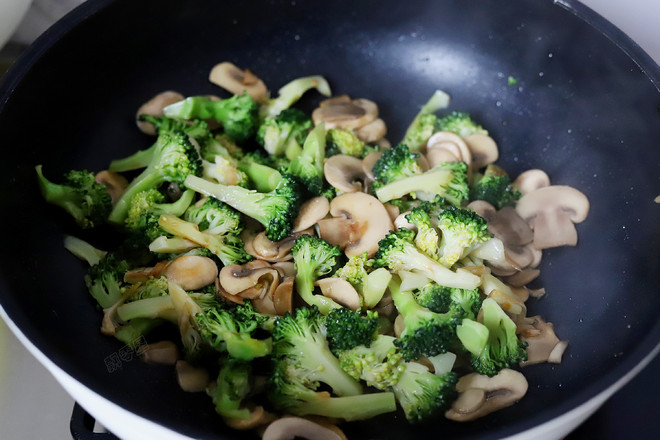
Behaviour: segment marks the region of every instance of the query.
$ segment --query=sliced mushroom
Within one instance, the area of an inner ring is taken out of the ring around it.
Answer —
[[[561,355],[569,342],[559,340],[555,333],[553,324],[544,320],[540,315],[526,318],[520,326],[519,324],[520,338],[528,343],[527,350],[528,357],[526,361],[520,363],[521,366],[531,365],[544,362],[561,363]]]
[[[329,213],[329,202],[327,198],[322,196],[318,196],[306,201],[306,202],[301,205],[298,215],[294,223],[293,232],[298,232],[310,228]]]
[[[526,268],[510,276],[505,279],[506,283],[512,286],[517,287],[521,287],[527,285],[535,279],[540,275],[540,271],[537,269],[530,268]]]
[[[345,155],[334,155],[327,159],[324,164],[324,175],[326,179],[332,186],[340,191],[348,193],[358,191],[362,188],[362,182],[366,177],[362,168],[362,160],[353,156]]]
[[[283,315],[288,312],[291,313],[293,310],[292,303],[294,278],[288,278],[280,283],[277,287],[273,293],[273,305],[277,315]]]
[[[376,142],[382,138],[387,134],[387,128],[385,122],[381,118],[377,118],[371,122],[356,129],[355,134],[358,138],[364,142],[368,143],[372,143]]]
[[[144,348],[140,350],[140,354],[143,361],[147,363],[169,365],[175,365],[179,357],[178,349],[175,343],[171,341],[159,341],[159,342],[148,344]]]
[[[263,102],[268,98],[268,91],[263,81],[248,70],[243,70],[229,62],[224,62],[218,64],[213,67],[209,75],[209,81],[223,88],[233,94],[240,95],[246,92],[256,101]]]
[[[341,278],[333,277],[318,279],[315,284],[318,285],[323,295],[332,299],[343,306],[355,311],[361,308],[361,303],[359,295],[354,287],[347,281]]]
[[[267,427],[262,436],[262,440],[292,440],[300,438],[310,440],[345,440],[345,436],[341,435],[335,430],[329,428],[322,425],[300,417],[284,417],[273,422]]]
[[[212,284],[218,275],[218,269],[216,263],[210,258],[198,256],[182,256],[171,261],[164,270],[163,273],[169,280],[177,284],[187,291],[197,290],[210,284]]]
[[[440,162],[432,162],[429,153],[434,149],[446,149],[450,152],[455,155],[458,153],[458,159],[468,165],[468,169],[472,169],[472,164],[471,153],[468,147],[462,138],[456,134],[451,132],[437,132],[431,136],[427,142],[426,152],[430,167],[433,168]]]
[[[163,108],[171,104],[184,100],[186,98],[179,93],[174,91],[165,91],[158,94],[142,105],[139,108],[136,113],[136,122],[138,127],[143,133],[154,136],[157,134],[155,128],[151,123],[139,120],[139,116],[143,114],[155,116],[163,116]]]
[[[249,417],[246,419],[240,419],[227,417],[223,417],[224,422],[232,429],[241,430],[248,430],[257,429],[258,427],[272,423],[277,417],[273,414],[267,411],[260,405],[251,409]]]
[[[378,248],[378,242],[386,236],[393,226],[387,211],[381,202],[373,196],[363,193],[356,192],[354,193],[345,193],[334,198],[330,204],[330,212],[333,217],[343,217],[354,221],[360,233],[357,239],[353,239],[345,248],[345,254],[349,257],[363,254],[366,252],[369,258],[375,254]]]
[[[258,259],[270,262],[279,262],[291,260],[292,258],[290,251],[294,245],[296,239],[305,234],[312,234],[313,230],[309,228],[291,234],[280,241],[275,242],[268,239],[263,231],[256,234],[245,230],[242,236],[244,240],[246,252]]]
[[[452,405],[451,409],[445,412],[445,417],[455,421],[462,422],[474,420],[498,410],[512,405],[523,397],[527,392],[528,384],[524,376],[515,370],[503,369],[496,376],[490,377],[473,373],[467,375],[460,378],[456,386],[459,395]]]
[[[189,392],[204,392],[210,380],[208,371],[203,368],[195,367],[183,360],[178,360],[175,365],[178,383],[182,390]]]
[[[106,170],[103,170],[95,175],[95,181],[100,184],[106,187],[106,189],[111,198],[113,206],[115,205],[124,192],[128,185],[127,179],[122,175],[118,173]]]
[[[398,207],[389,203],[385,203],[384,206],[389,215],[392,222],[394,222],[400,214],[400,211]]]
[[[343,217],[337,217],[333,218],[327,218],[318,221],[319,236],[333,245],[338,246],[343,250],[349,244],[359,240],[361,233],[361,228],[359,224],[356,220]]]
[[[490,136],[482,134],[473,134],[463,138],[470,151],[472,159],[472,165],[475,170],[478,170],[497,161],[499,154],[498,148],[496,143]]]
[[[264,267],[255,267],[251,268],[247,266],[232,265],[222,267],[219,278],[220,285],[225,291],[231,295],[240,295],[244,297],[263,297],[269,290],[273,283],[279,281],[279,275],[277,271],[270,266]],[[248,289],[257,289],[248,292]]]
[[[460,162],[460,156],[454,153],[451,148],[447,147],[440,147],[431,149],[426,153],[426,158],[429,164],[436,165],[445,162]]]
[[[550,186],[550,180],[548,175],[543,170],[537,169],[530,169],[520,174],[513,183],[513,186],[518,189],[523,196],[544,187]]]
[[[331,98],[322,102],[318,108],[313,111],[312,118],[315,125],[324,123],[326,130],[331,128],[350,129],[356,129],[364,126],[374,121],[378,116],[378,106],[373,102],[366,99],[351,99],[345,96]]]
[[[295,277],[296,273],[295,264],[292,262],[288,261],[286,262],[279,262],[272,264],[272,267],[277,270],[280,275],[280,277],[284,278],[291,277]]]
[[[516,211],[530,226],[534,232],[534,246],[537,250],[566,245],[573,246],[577,244],[577,233],[574,223],[579,223],[585,220],[589,210],[589,201],[585,195],[572,187],[560,185],[555,185],[542,188],[524,195],[518,202],[516,206]]]
[[[368,179],[372,180],[376,179],[375,178],[372,171],[375,163],[379,160],[382,155],[382,151],[377,151],[369,154],[363,158],[362,163],[362,168],[363,172]]]
[[[406,216],[411,213],[408,211],[398,215],[393,222],[396,229],[397,230],[404,228],[409,230],[416,231],[417,227],[412,223],[407,220]]]

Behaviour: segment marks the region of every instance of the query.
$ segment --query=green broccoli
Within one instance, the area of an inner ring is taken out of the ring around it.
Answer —
[[[296,178],[299,182],[301,186],[314,195],[320,195],[323,189],[324,175],[325,143],[325,133],[324,124],[318,124],[309,134],[305,139],[301,153],[291,159],[287,172]]]
[[[409,146],[411,151],[419,151],[435,131],[434,127],[437,117],[433,114],[440,109],[445,108],[449,105],[450,97],[444,92],[440,90],[436,90],[429,100],[420,110],[406,131],[404,138],[401,142]]]
[[[230,206],[216,199],[209,197],[201,203],[189,207],[183,214],[183,219],[198,225],[199,230],[207,232],[214,235],[222,235],[231,234],[240,235],[243,229],[241,214]]]
[[[439,250],[441,257],[439,261],[447,266],[451,266],[465,254],[469,252],[472,247],[485,242],[492,238],[492,234],[488,232],[486,220],[471,210],[458,208],[452,206],[447,206],[438,217],[438,227],[441,232],[441,238]]]
[[[460,318],[475,319],[481,306],[482,301],[478,289],[464,289],[445,287],[432,282],[414,291],[414,296],[419,305],[437,313],[442,313],[453,312]]]
[[[366,253],[350,257],[346,264],[337,270],[333,276],[346,280],[355,288],[359,295],[362,305],[366,309],[374,308],[384,295],[391,277],[390,272],[384,268],[372,269],[372,260],[369,260]]]
[[[185,186],[196,191],[224,202],[246,215],[254,219],[266,227],[266,237],[273,241],[278,241],[286,237],[291,231],[301,203],[301,189],[296,180],[284,174],[282,179],[274,191],[263,193],[236,186],[229,186],[213,183],[198,177],[190,176],[184,182]]]
[[[384,239],[379,242],[379,248],[374,258],[374,267],[385,267],[394,272],[404,270],[421,274],[441,285],[467,289],[475,289],[481,281],[479,277],[468,272],[459,270],[455,272],[427,256],[416,247],[414,243],[415,232],[403,228],[398,231],[391,231]]]
[[[386,335],[377,335],[368,345],[364,344],[339,352],[338,357],[342,369],[355,379],[365,381],[367,385],[382,390],[388,390],[399,381],[406,367],[401,354],[394,344],[395,337]]]
[[[305,307],[297,309],[295,315],[289,313],[278,319],[273,334],[273,354],[274,370],[269,382],[269,398],[276,407],[288,413],[299,415],[311,414],[353,420],[360,420],[396,410],[396,403],[392,392],[364,394],[361,384],[341,369],[339,361],[331,352],[324,334],[324,318],[315,307],[309,308]],[[321,383],[328,387],[336,395],[342,397],[330,397],[327,392],[316,392]]]
[[[462,137],[465,137],[474,134],[480,134],[487,135],[488,131],[472,120],[468,113],[454,111],[440,118],[436,122],[436,131],[445,131],[452,132]]]
[[[508,368],[521,362],[527,360],[526,342],[519,340],[516,334],[516,325],[493,298],[486,298],[483,302],[481,309],[483,316],[483,324],[470,319],[463,319],[462,323],[457,328],[457,336],[464,346],[471,354],[471,364],[476,372],[490,376],[496,375],[501,369]]]
[[[227,99],[217,100],[204,96],[189,97],[184,100],[169,105],[163,109],[164,115],[170,118],[187,119],[212,119],[220,123],[224,129],[224,133],[234,141],[241,143],[251,138],[255,135],[258,125],[258,105],[249,94],[245,93],[241,95],[235,95]]]
[[[107,191],[106,187],[96,182],[94,174],[86,170],[72,170],[66,173],[62,184],[56,184],[46,179],[42,172],[42,165],[37,165],[35,168],[41,193],[46,201],[63,209],[70,214],[79,226],[84,229],[92,228],[104,224],[112,209],[112,203],[111,198]]]
[[[327,131],[326,136],[326,156],[328,157],[339,154],[348,155],[359,158],[363,158],[373,152],[378,151],[378,147],[373,147],[366,144],[355,135],[352,131],[343,129],[332,128]]]
[[[131,201],[135,195],[142,191],[157,188],[163,183],[170,182],[182,184],[189,175],[198,176],[202,174],[202,167],[201,160],[195,148],[189,140],[186,134],[182,132],[170,133],[160,133],[157,142],[158,146],[147,168],[129,184],[124,193],[117,202],[108,218],[111,223],[122,224],[127,217]]]
[[[394,304],[403,320],[405,328],[400,337],[393,342],[399,349],[404,358],[409,361],[425,356],[433,356],[446,352],[456,344],[456,327],[460,324],[461,320],[457,314],[451,311],[446,313],[436,313],[418,304],[411,291],[401,291],[399,282],[393,280],[390,284],[390,291]]]
[[[512,205],[521,197],[520,191],[513,186],[507,173],[491,175],[486,174],[475,182],[470,190],[469,197],[469,201],[478,200],[483,200],[488,202],[493,205],[497,210],[501,209],[505,206]]]
[[[176,202],[170,203],[165,203],[165,196],[155,188],[137,193],[131,200],[129,210],[125,221],[125,225],[128,230],[137,233],[141,233],[146,235],[150,241],[167,234],[159,227],[158,220],[161,214],[169,214],[177,216],[181,216],[191,204],[195,194],[193,190],[186,190]]]
[[[252,334],[258,329],[258,321],[241,319],[244,315],[238,314],[231,309],[216,307],[197,314],[195,318],[200,334],[209,342],[212,347],[221,352],[226,352],[234,358],[245,361],[269,355],[273,346],[270,338],[264,339],[255,339]]]
[[[303,94],[307,91],[314,88],[320,93],[327,97],[331,97],[331,90],[327,81],[321,76],[309,76],[295,79],[286,84],[278,90],[278,97],[270,99],[260,107],[259,114],[261,121],[270,118],[275,117],[298,101]]]
[[[424,206],[417,206],[409,213],[404,218],[418,229],[415,235],[415,243],[416,247],[427,255],[436,260],[440,260],[440,238],[438,232],[434,226],[430,214]]]
[[[252,390],[252,367],[250,363],[243,361],[230,358],[222,361],[221,367],[216,382],[206,390],[207,394],[212,398],[216,412],[223,417],[227,418],[244,420],[249,418],[251,413],[249,409],[245,408],[245,400]]]
[[[378,312],[368,311],[364,315],[357,311],[353,311],[344,307],[334,309],[327,316],[325,325],[326,327],[326,335],[331,350],[336,356],[339,352],[351,349],[359,345],[369,346],[374,337],[378,332],[379,327]]]
[[[282,180],[282,173],[275,168],[271,166],[272,160],[257,152],[245,154],[243,158],[239,161],[238,168],[245,173],[249,180],[250,187],[260,192],[266,193],[274,190]]]
[[[377,198],[384,203],[394,199],[398,199],[409,194],[422,200],[432,200],[435,196],[439,195],[455,206],[460,206],[463,201],[467,199],[469,190],[467,182],[467,165],[463,162],[444,162],[421,174],[417,174],[399,179],[375,189]]]
[[[338,259],[342,254],[339,247],[330,245],[327,241],[317,237],[309,235],[303,235],[296,240],[291,252],[296,270],[295,286],[297,293],[308,305],[317,307],[325,315],[329,313],[334,308],[342,307],[330,298],[322,295],[316,295],[313,293],[315,281],[322,276],[331,273],[334,269],[338,262]]]
[[[130,264],[115,253],[107,253],[99,262],[88,269],[84,278],[86,286],[92,296],[103,309],[113,306],[119,300],[122,295],[122,287],[124,275],[130,268]]]
[[[293,108],[284,110],[276,116],[265,120],[259,127],[256,138],[257,142],[272,156],[285,156],[291,159],[295,158],[300,152],[305,139],[312,127],[312,119],[300,110]]]
[[[403,179],[409,177],[421,175],[422,171],[417,161],[420,156],[418,153],[411,153],[405,144],[399,144],[385,151],[371,169],[375,180],[373,186],[375,190],[386,185]]]

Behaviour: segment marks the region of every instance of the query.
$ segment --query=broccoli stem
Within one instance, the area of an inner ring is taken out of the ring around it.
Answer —
[[[444,195],[446,191],[446,187],[450,184],[455,174],[451,170],[439,168],[439,169],[428,171],[422,174],[412,176],[397,180],[379,188],[376,191],[377,198],[384,203],[394,199],[398,199],[408,194],[420,192],[416,196],[421,200],[432,200],[435,194]],[[433,194],[429,197],[426,197],[427,194]]]
[[[149,148],[137,152],[127,157],[120,159],[116,159],[110,162],[108,169],[114,172],[124,172],[147,167],[152,160],[156,147],[156,143]]]
[[[123,304],[117,310],[117,315],[124,321],[129,321],[136,318],[162,318],[172,322],[176,323],[177,316],[173,306],[171,297],[167,295],[156,297],[148,298]]]
[[[144,171],[131,182],[113,209],[108,218],[109,223],[122,224],[127,217],[130,206],[130,202],[137,193],[156,187],[163,182],[163,176],[158,173],[152,172],[154,171],[148,168]]]
[[[333,309],[343,307],[330,298],[322,295],[317,295],[313,293],[314,289],[314,281],[316,277],[312,268],[306,267],[310,265],[306,265],[298,269],[295,280],[296,290],[303,300],[310,306],[316,306],[323,315],[327,315]]]
[[[306,402],[297,409],[296,413],[300,415],[312,414],[334,418],[340,418],[348,421],[361,420],[367,419],[382,414],[396,411],[396,400],[393,392],[378,392],[376,393],[364,394],[353,396],[320,398],[312,401]]]

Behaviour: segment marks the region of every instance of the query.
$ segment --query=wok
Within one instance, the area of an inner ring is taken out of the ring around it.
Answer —
[[[558,335],[571,341],[561,365],[538,365],[524,369],[531,388],[521,403],[468,425],[443,421],[411,426],[398,415],[344,426],[349,438],[432,438],[499,438],[539,427],[536,438],[561,436],[646,363],[659,348],[660,207],[654,203],[660,160],[660,70],[632,41],[575,1],[489,0],[314,2],[300,0],[244,2],[150,0],[91,0],[64,18],[32,45],[0,86],[0,137],[3,147],[1,229],[3,233],[0,297],[5,318],[71,393],[110,429],[125,438],[243,438],[249,436],[225,428],[205,395],[180,392],[171,367],[148,366],[134,360],[111,372],[104,360],[122,348],[116,340],[99,335],[100,314],[83,285],[84,266],[62,248],[65,234],[79,234],[68,217],[42,202],[35,183],[34,164],[43,163],[51,176],[72,168],[103,169],[112,158],[124,156],[150,141],[133,126],[136,107],[161,90],[176,89],[185,95],[221,92],[206,80],[210,67],[226,59],[255,72],[274,90],[296,76],[324,74],[336,92],[378,101],[392,141],[398,140],[421,104],[439,87],[452,95],[451,108],[469,112],[488,129],[501,148],[500,164],[514,176],[528,168],[544,168],[554,182],[574,186],[587,194],[593,207],[587,220],[579,226],[579,246],[546,251],[540,281],[549,293],[541,300],[529,300],[530,315],[539,313],[554,323]],[[111,230],[81,235],[101,247],[113,245]],[[509,75],[519,82],[508,86]]]

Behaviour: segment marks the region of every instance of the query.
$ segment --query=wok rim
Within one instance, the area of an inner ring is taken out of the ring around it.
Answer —
[[[501,428],[497,434],[513,438],[525,438],[537,428],[542,428],[582,407],[600,396],[606,395],[598,405],[585,415],[585,419],[589,415],[597,410],[607,399],[636,375],[660,352],[660,321],[647,333],[634,349],[628,351],[618,365],[586,387],[573,391],[561,404],[551,407],[535,416]],[[0,114],[4,109],[6,104],[12,96],[15,89],[36,63],[71,30],[93,16],[99,13],[118,0],[100,0],[92,2],[85,2],[75,8],[38,37],[25,51],[21,57],[6,73],[0,82]],[[48,356],[48,346],[41,346],[36,330],[31,325],[24,329],[18,326],[14,321],[27,321],[27,316],[21,316],[14,307],[12,319],[12,302],[10,297],[6,298],[3,289],[0,293],[0,315],[8,324],[12,331],[30,351],[59,381],[64,374],[100,399],[118,407],[125,413],[173,433],[181,435],[172,429],[120,407],[118,402],[112,401],[93,391],[92,384],[81,383],[71,375],[72,365],[68,360],[51,351]],[[660,67],[642,48],[623,32],[603,17],[585,5],[576,0],[546,0],[554,5],[576,16],[609,40],[639,67],[656,89],[660,92]],[[100,422],[112,426],[112,421],[104,421],[103,414],[98,414]],[[57,368],[62,374],[57,374],[48,366]],[[175,438],[189,438],[184,436]]]

